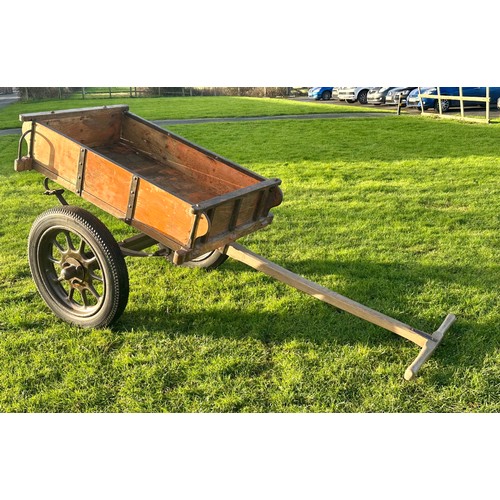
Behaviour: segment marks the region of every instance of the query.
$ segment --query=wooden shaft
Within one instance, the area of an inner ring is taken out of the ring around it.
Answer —
[[[445,333],[451,326],[455,322],[456,318],[454,314],[448,314],[440,327],[434,333],[431,339],[427,341],[414,361],[405,371],[404,378],[409,381],[415,378],[419,369],[432,354],[437,347],[441,342]]]
[[[239,244],[233,243],[226,248],[227,255],[249,266],[312,296],[320,300],[388,330],[409,340],[423,348],[428,340],[433,341],[433,337],[426,333],[415,329],[401,322],[363,305],[304,278],[256,254]]]

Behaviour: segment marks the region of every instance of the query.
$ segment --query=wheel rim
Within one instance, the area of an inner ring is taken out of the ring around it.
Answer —
[[[38,264],[44,285],[54,299],[64,308],[77,317],[87,317],[95,315],[102,307],[106,293],[106,282],[102,264],[93,248],[82,235],[63,227],[52,227],[46,231],[39,240],[38,257]]]
[[[214,254],[215,250],[208,252],[196,258],[191,260],[191,262],[196,262],[194,263],[202,262],[208,259]]]

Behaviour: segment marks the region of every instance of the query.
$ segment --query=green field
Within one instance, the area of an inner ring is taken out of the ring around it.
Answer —
[[[106,99],[99,98],[93,99],[85,99],[77,98],[58,100],[40,100],[27,103],[23,102],[15,103],[0,111],[0,130],[20,127],[19,117],[20,113],[40,112],[78,108],[122,104],[128,105],[131,112],[149,120],[194,118],[237,117],[283,115],[336,113],[351,112],[387,112],[387,109],[342,105],[325,105],[320,103],[268,98],[200,96],[198,97],[136,98],[129,97]]]
[[[170,129],[265,176],[281,178],[285,198],[270,227],[239,240],[250,249],[303,276],[424,331],[432,332],[450,311],[459,318],[414,382],[405,382],[402,374],[420,350],[414,344],[292,289],[230,259],[213,273],[173,266],[163,259],[127,259],[132,289],[127,309],[114,329],[86,330],[69,326],[56,319],[41,300],[32,281],[26,255],[26,239],[34,217],[57,202],[43,195],[42,177],[35,172],[14,173],[12,164],[17,152],[17,136],[0,137],[0,195],[3,208],[0,239],[0,412],[498,412],[500,408],[500,236],[500,163],[497,126],[460,123],[405,116],[375,118],[266,121],[175,126]],[[98,214],[119,240],[132,232],[130,228],[69,194],[69,200]],[[174,98],[168,116],[142,113],[147,119],[202,115],[200,109],[190,110]],[[240,115],[252,115],[251,105],[262,106],[261,101],[242,99]],[[300,107],[283,102],[294,115]],[[0,113],[0,117],[13,112],[8,107]]]

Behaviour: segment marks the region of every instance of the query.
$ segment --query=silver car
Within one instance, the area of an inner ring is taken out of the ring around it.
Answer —
[[[367,103],[369,104],[378,105],[385,104],[386,100],[386,96],[391,89],[395,89],[397,87],[372,87],[369,91],[367,97]]]
[[[403,105],[406,105],[406,100],[411,91],[418,87],[397,87],[392,89],[387,93],[386,100],[386,104],[391,105],[397,105],[400,98]]]

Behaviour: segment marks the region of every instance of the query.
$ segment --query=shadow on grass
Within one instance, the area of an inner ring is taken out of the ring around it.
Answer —
[[[449,312],[457,314],[457,322],[452,326],[434,355],[445,369],[442,375],[436,377],[436,384],[454,380],[457,371],[466,368],[481,368],[486,357],[497,349],[499,339],[495,321],[488,321],[477,312],[467,311],[461,294],[456,291],[448,296],[446,289],[456,286],[464,290],[468,287],[486,291],[494,290],[494,276],[483,276],[480,269],[450,265],[393,264],[357,261],[353,262],[309,260],[301,262],[279,263],[303,276],[342,276],[342,288],[335,291],[418,329],[431,333],[436,330]],[[256,311],[247,304],[211,304],[209,309],[183,310],[181,305],[174,313],[155,309],[143,303],[125,312],[116,329],[122,333],[139,326],[150,332],[170,338],[189,335],[238,340],[252,338],[270,346],[285,344],[295,340],[325,347],[364,346],[370,348],[393,348],[398,345],[415,346],[415,357],[419,351],[419,347],[383,329],[301,293],[301,299],[285,301],[282,309]],[[237,274],[248,267],[240,263],[232,261],[216,272],[234,274],[235,297],[239,288]],[[430,282],[438,289],[435,298],[415,299]],[[429,311],[426,317],[411,316],[414,309]],[[296,292],[288,288],[276,290],[278,295]]]

